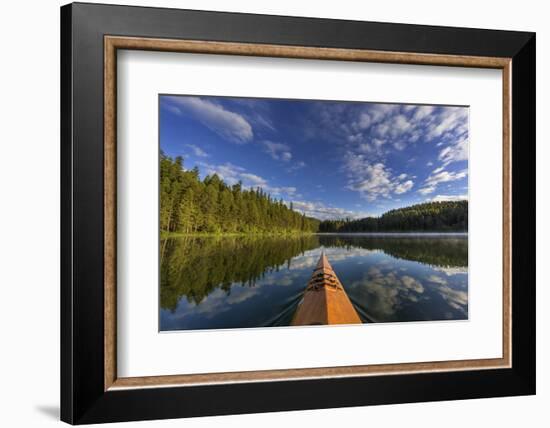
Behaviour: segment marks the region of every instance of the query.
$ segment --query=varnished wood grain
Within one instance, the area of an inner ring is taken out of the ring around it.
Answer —
[[[511,121],[512,115],[512,93],[511,89],[512,73],[511,60],[504,67],[502,72],[503,90],[503,219],[502,217],[503,225],[503,359],[507,367],[511,367],[512,357],[512,301],[511,297],[512,293],[512,180],[512,174],[513,174],[511,161],[512,145]]]
[[[336,275],[325,254],[322,253],[309,281],[306,286],[303,299],[299,304],[291,323],[292,326],[315,325],[356,324],[361,324],[361,320],[351,302],[343,286]]]
[[[105,52],[104,67],[104,114],[105,118],[104,129],[104,324],[105,328],[104,341],[104,383],[105,391],[116,379],[116,249],[116,188],[117,184],[116,149],[116,49],[112,43],[105,43],[104,48]]]
[[[105,389],[181,386],[225,383],[336,377],[352,377],[373,375],[502,368],[511,366],[511,181],[512,175],[511,154],[511,62],[510,58],[426,54],[294,46],[270,45],[222,42],[106,36],[104,40],[105,48],[104,77],[105,101],[104,132],[104,174],[105,232],[104,257]],[[503,358],[413,363],[275,370],[122,378],[116,376],[116,49],[123,49],[195,53],[352,61],[469,67],[502,69],[503,73],[503,275]]]
[[[476,369],[494,369],[507,367],[502,358],[494,359],[460,360],[454,361],[392,364],[381,364],[333,367],[255,371],[198,374],[158,376],[118,378],[112,385],[110,389],[120,389],[146,387],[154,387],[187,386],[211,384],[254,382],[277,380],[297,380],[311,378],[323,378],[356,377],[378,375],[391,375],[428,372],[461,371]]]
[[[195,53],[273,57],[278,57],[304,59],[320,59],[327,60],[373,62],[405,64],[437,65],[484,68],[502,68],[507,64],[508,59],[497,57],[485,57],[450,55],[441,55],[399,52],[389,52],[354,49],[345,49],[280,45],[258,44],[225,42],[142,38],[107,36],[106,41],[118,49],[148,50],[161,51]]]

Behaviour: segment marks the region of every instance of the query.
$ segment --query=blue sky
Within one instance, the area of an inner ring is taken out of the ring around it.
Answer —
[[[320,219],[355,218],[381,214],[389,210],[426,201],[468,199],[468,107],[462,107],[299,100],[184,96],[161,95],[160,100],[160,147],[170,157],[183,156],[185,168],[199,167],[202,177],[216,172],[228,185],[241,181],[245,187],[259,187],[288,203],[292,200],[295,210]]]

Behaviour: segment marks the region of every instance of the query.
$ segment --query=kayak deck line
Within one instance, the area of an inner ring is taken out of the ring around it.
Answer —
[[[362,322],[339,279],[336,275],[326,256],[323,251],[320,257],[310,279],[307,283],[303,298],[298,307],[291,323],[292,326],[309,325],[350,324],[360,324]]]

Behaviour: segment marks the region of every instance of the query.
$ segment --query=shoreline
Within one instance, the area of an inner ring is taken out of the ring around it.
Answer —
[[[451,232],[429,231],[413,231],[407,232],[401,231],[399,232],[323,232],[301,233],[195,233],[161,232],[160,239],[191,237],[276,237],[292,237],[315,236],[348,236],[397,237],[403,236],[404,237],[410,236],[427,237],[467,237],[469,232]]]
[[[243,237],[248,236],[261,237],[265,236],[276,237],[287,237],[310,236],[317,235],[316,232],[301,233],[295,232],[297,233],[291,232],[285,233],[283,232],[279,233],[275,232],[271,233],[237,233],[239,232],[231,233],[191,233],[169,232],[160,232],[161,239],[169,238],[186,237]]]
[[[327,236],[334,235],[352,235],[371,236],[410,236],[414,235],[429,236],[467,236],[469,232],[451,232],[429,231],[401,231],[399,232],[319,232],[314,234],[319,235]]]

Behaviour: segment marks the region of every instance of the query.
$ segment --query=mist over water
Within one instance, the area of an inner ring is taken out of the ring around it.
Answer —
[[[320,255],[324,251],[364,323],[449,320],[463,320],[468,318],[468,235],[408,234],[394,235],[330,234],[298,236],[241,236],[168,238],[161,243],[160,330],[185,330],[288,326],[304,291],[305,286]]]

